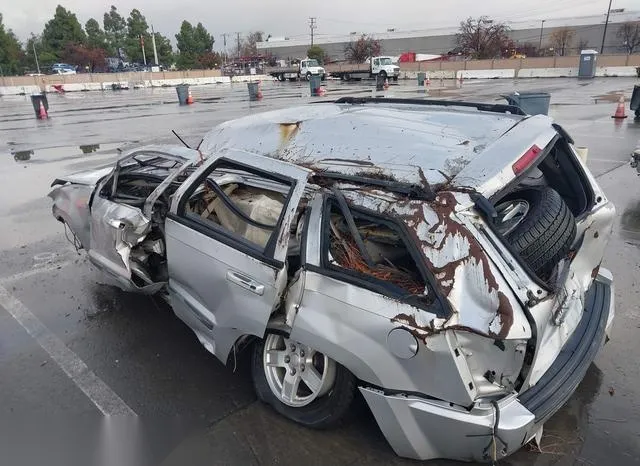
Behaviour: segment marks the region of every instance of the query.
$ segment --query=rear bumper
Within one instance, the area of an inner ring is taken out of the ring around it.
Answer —
[[[535,386],[520,395],[512,394],[498,401],[499,421],[496,427],[497,459],[501,458],[514,452],[534,437],[544,422],[566,402],[579,384],[596,355],[611,324],[614,313],[613,286],[609,272],[604,269],[594,282],[586,296],[584,313],[579,325],[553,364]],[[387,440],[398,455],[418,459],[448,458],[469,461],[486,461],[491,459],[492,431],[496,418],[495,408],[490,403],[477,403],[470,410],[437,400],[429,400],[412,396],[386,395],[383,391],[361,387],[362,392]]]

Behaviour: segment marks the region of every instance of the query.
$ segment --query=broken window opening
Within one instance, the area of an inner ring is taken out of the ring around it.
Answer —
[[[366,249],[365,254],[360,250],[343,214],[336,202],[331,202],[329,214],[329,247],[327,252],[329,265],[376,281],[387,289],[393,288],[393,294],[407,297],[411,296],[416,297],[424,304],[431,304],[434,300],[434,295],[411,253],[399,229],[393,226],[391,222],[368,215],[350,208],[358,232]],[[370,257],[372,264],[368,265],[364,257],[366,253]]]
[[[210,226],[221,229],[250,243],[263,253],[277,231],[278,225],[292,187],[284,183],[265,179],[250,173],[235,170],[232,176],[228,171],[214,170],[200,185],[190,197],[185,206],[185,214],[192,219]]]

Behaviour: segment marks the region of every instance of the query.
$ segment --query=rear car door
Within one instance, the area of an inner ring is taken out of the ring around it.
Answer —
[[[477,391],[473,378],[460,352],[453,332],[431,333],[429,322],[435,318],[446,318],[449,314],[435,294],[425,264],[421,261],[418,250],[399,221],[365,209],[351,208],[351,214],[374,266],[370,268],[365,264],[345,215],[334,197],[317,194],[312,202],[304,236],[303,263],[301,275],[288,292],[286,323],[291,329],[290,339],[301,342],[330,357],[349,369],[357,378],[375,386],[427,394],[466,406],[476,397]],[[434,377],[434,367],[439,375]],[[427,338],[429,350],[425,347]]]
[[[287,282],[286,258],[291,230],[307,180],[308,170],[283,161],[239,151],[231,151],[212,157],[186,181],[176,193],[165,224],[170,296],[175,313],[192,328],[203,345],[224,362],[237,339],[244,335],[263,336],[271,314],[279,303]]]

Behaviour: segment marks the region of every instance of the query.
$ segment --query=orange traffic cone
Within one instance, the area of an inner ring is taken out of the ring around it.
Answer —
[[[624,97],[620,96],[615,113],[612,116],[612,118],[617,119],[624,119],[628,117],[625,113]]]
[[[190,88],[188,91],[188,96],[186,102],[188,104],[193,104],[194,102],[194,100]]]
[[[258,81],[258,88],[257,97],[258,99],[262,99],[263,98],[263,94],[261,88],[261,81]]]
[[[322,86],[318,89],[318,96],[325,96],[326,94],[326,88]]]
[[[39,103],[39,119],[48,119],[48,115],[46,110],[43,104],[42,99]]]
[[[385,78],[384,84],[383,87],[386,91],[389,87],[389,83],[388,78]]]

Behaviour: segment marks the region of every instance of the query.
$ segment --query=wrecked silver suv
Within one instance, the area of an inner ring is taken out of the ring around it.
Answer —
[[[252,369],[257,396],[284,416],[310,427],[325,428],[343,419],[357,390],[363,395],[385,436],[398,455],[419,459],[495,460],[512,453],[541,432],[543,423],[569,399],[604,341],[614,315],[612,276],[599,266],[612,228],[614,209],[575,152],[571,138],[547,116],[525,116],[517,107],[451,102],[345,98],[337,101],[255,115],[220,125],[206,135],[199,151],[180,147],[142,147],[122,157],[113,168],[61,178],[53,183],[53,215],[71,229],[75,246],[85,248],[93,264],[117,278],[124,289],[167,296],[176,314],[192,329],[206,349],[225,362],[247,347],[253,352]]]

